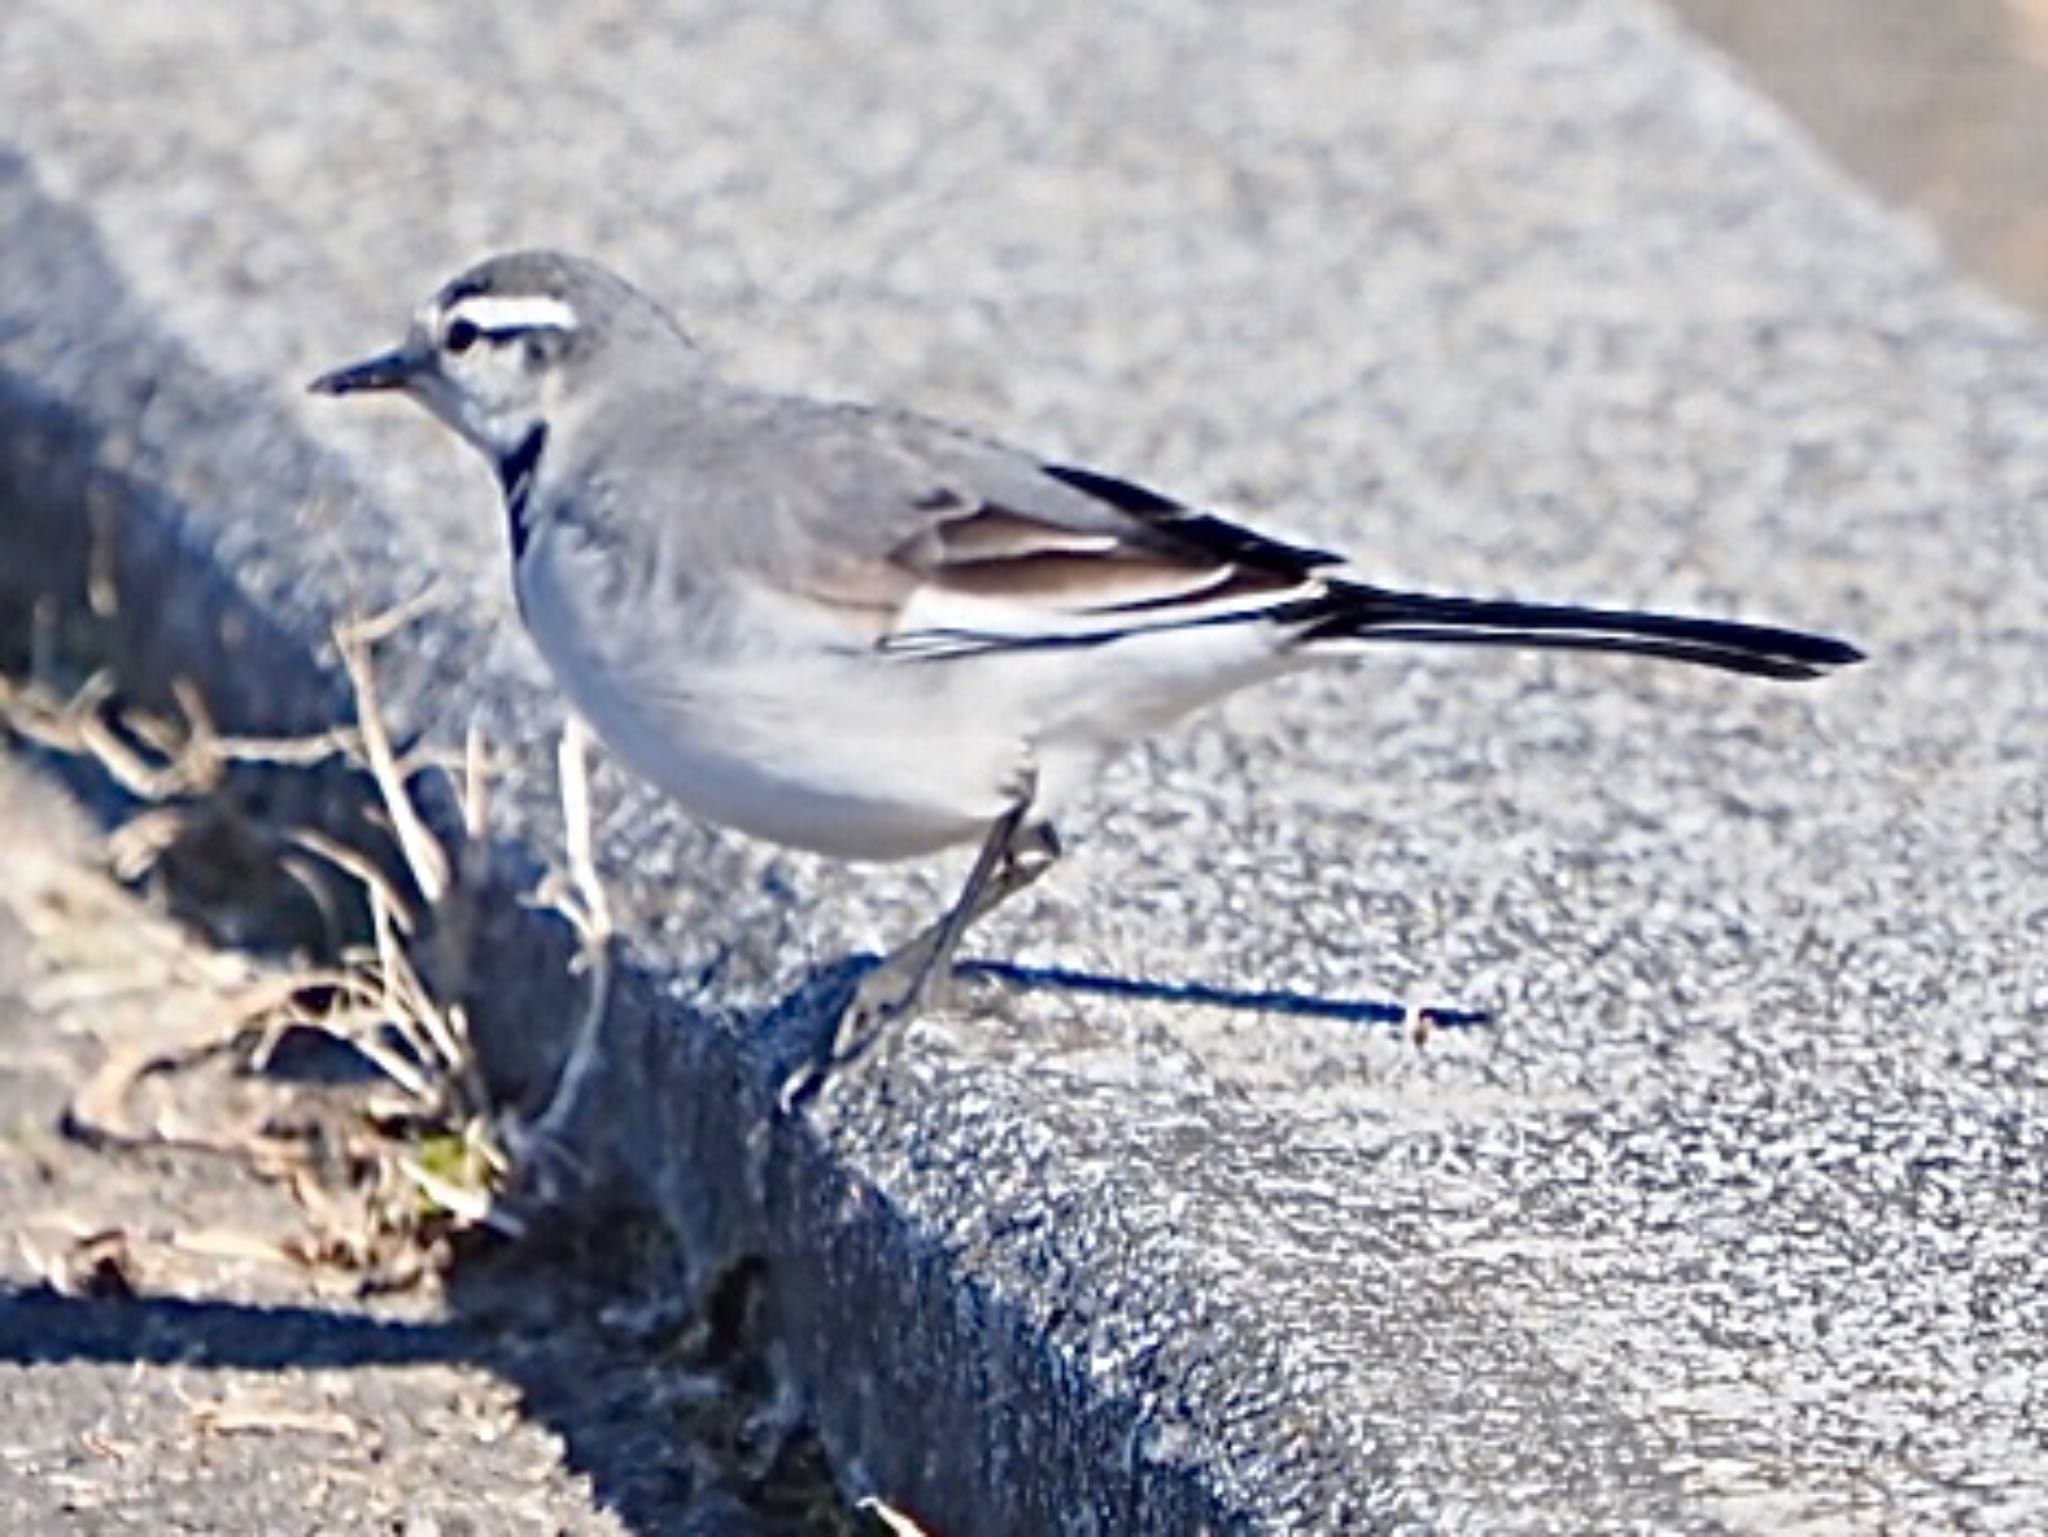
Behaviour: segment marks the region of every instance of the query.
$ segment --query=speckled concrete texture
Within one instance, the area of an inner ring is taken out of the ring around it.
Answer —
[[[333,708],[313,660],[326,619],[443,575],[451,602],[393,657],[395,704],[450,737],[475,713],[532,766],[505,825],[532,859],[554,846],[544,746],[555,707],[511,618],[489,477],[423,419],[304,399],[301,381],[390,337],[419,296],[485,249],[536,241],[597,252],[681,309],[706,344],[758,381],[915,404],[1355,552],[1367,573],[1403,584],[1711,610],[1840,631],[1873,652],[1855,674],[1798,690],[1587,659],[1397,656],[1249,694],[1123,763],[1070,834],[1071,866],[977,938],[984,954],[1207,999],[977,985],[889,1068],[792,1123],[765,1119],[762,1059],[799,1024],[807,969],[899,935],[934,909],[958,868],[838,869],[697,828],[611,775],[602,835],[640,967],[597,1122],[710,1265],[760,1255],[792,1369],[847,1471],[951,1533],[2036,1527],[2048,1520],[2046,1085],[2048,340],[1867,202],[1663,13],[1635,0],[1001,4],[263,6],[15,0],[0,25],[0,434],[18,488],[1,536],[51,570],[76,553],[59,488],[115,506],[151,644],[260,715]],[[1496,1024],[1413,1047],[1344,1006],[1387,997],[1491,1009]],[[188,595],[213,570],[233,598]]]

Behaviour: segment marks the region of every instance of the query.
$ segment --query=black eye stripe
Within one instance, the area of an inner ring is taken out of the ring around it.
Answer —
[[[466,317],[458,316],[447,323],[441,344],[448,353],[459,355],[467,352],[479,341],[485,341],[496,347],[524,339],[530,342],[545,335],[558,334],[557,328],[541,325],[516,325],[485,327]]]

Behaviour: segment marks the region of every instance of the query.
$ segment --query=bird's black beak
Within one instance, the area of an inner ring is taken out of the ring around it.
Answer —
[[[431,360],[426,350],[407,345],[323,374],[308,385],[310,392],[337,396],[354,393],[405,389],[426,369]]]

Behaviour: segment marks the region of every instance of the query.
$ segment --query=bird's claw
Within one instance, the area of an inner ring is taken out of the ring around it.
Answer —
[[[927,958],[920,954],[900,954],[885,960],[862,976],[816,1051],[792,1072],[778,1095],[778,1107],[787,1114],[823,1089],[828,1081],[885,1055],[913,1017],[930,1001],[935,990]]]

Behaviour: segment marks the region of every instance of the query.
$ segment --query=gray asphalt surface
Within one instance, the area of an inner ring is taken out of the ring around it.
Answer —
[[[1406,584],[1703,609],[1840,630],[1874,654],[1855,674],[1809,690],[1562,659],[1397,657],[1248,695],[1126,762],[1071,834],[1072,867],[978,938],[987,953],[1120,989],[977,989],[884,1073],[793,1124],[762,1120],[765,1051],[806,1021],[809,968],[899,935],[932,911],[957,871],[837,869],[710,834],[609,777],[602,843],[643,969],[597,1123],[709,1272],[761,1257],[787,1351],[850,1484],[899,1496],[947,1531],[1842,1529],[2048,1522],[2042,1030],[2048,1009],[2048,665],[2042,523],[2048,504],[2048,341],[1867,201],[1662,13],[1627,0],[1397,6],[829,7],[154,8],[26,0],[0,20],[1,233],[0,350],[11,473],[75,453],[120,484],[161,570],[219,564],[254,610],[308,646],[348,597],[374,604],[444,572],[457,599],[394,664],[395,707],[448,736],[476,710],[534,769],[507,797],[507,836],[552,847],[544,750],[552,708],[510,620],[488,477],[425,422],[304,401],[299,381],[388,337],[420,294],[481,250],[536,240],[597,251],[678,306],[710,346],[766,382],[913,403],[1355,552],[1373,577]],[[132,624],[256,712],[319,713],[307,664],[159,597]],[[1381,998],[1488,1008],[1497,1023],[1414,1048],[1352,1007]]]

